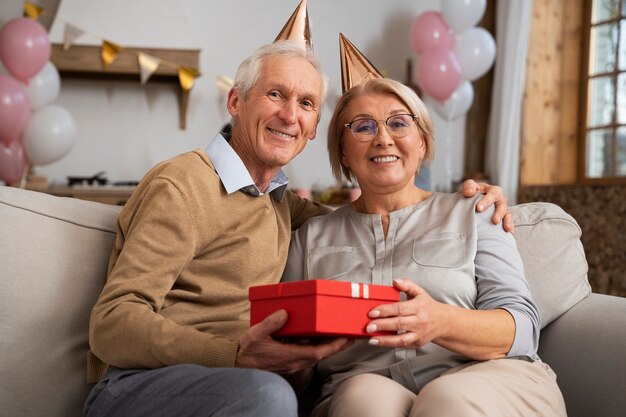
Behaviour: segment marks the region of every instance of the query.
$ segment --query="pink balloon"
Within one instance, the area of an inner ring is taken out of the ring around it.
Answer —
[[[445,48],[440,47],[427,50],[421,54],[416,65],[415,76],[416,81],[419,86],[426,94],[440,101],[444,101],[453,93],[460,83],[462,70],[458,60],[454,53],[450,50]]]
[[[0,142],[7,144],[17,141],[22,132],[25,130],[30,114],[30,104],[26,92],[20,83],[11,77],[6,75],[0,75]]]
[[[412,46],[415,52],[420,54],[429,49],[439,47],[443,47],[450,50],[454,45],[455,38],[452,31],[448,26],[440,12],[430,11],[420,14],[413,22],[410,31],[410,38]]]
[[[13,185],[19,181],[22,178],[27,162],[22,146],[21,141],[16,141],[6,145],[0,142],[0,179],[4,181],[9,185]]]
[[[51,51],[51,46],[45,28],[38,22],[29,18],[16,18],[7,22],[0,30],[0,58],[8,71],[16,78],[25,82],[40,71],[49,59]]]

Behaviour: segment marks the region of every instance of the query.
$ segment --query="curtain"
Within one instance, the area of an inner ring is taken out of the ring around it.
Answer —
[[[519,165],[522,109],[525,84],[527,53],[531,20],[532,0],[498,0],[496,4],[496,38],[497,46],[491,109],[489,119],[485,162],[488,178],[494,184],[501,186],[510,206],[516,204],[519,181]]]

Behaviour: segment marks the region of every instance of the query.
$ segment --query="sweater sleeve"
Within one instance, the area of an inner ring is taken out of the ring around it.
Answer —
[[[330,213],[332,210],[325,206],[319,203],[315,203],[300,197],[287,189],[285,196],[288,200],[291,216],[291,226],[293,231],[301,227],[306,220],[312,217]]]
[[[503,231],[501,225],[492,225],[491,220],[494,210],[493,206],[488,210],[482,213],[477,213],[477,233],[478,237],[475,261],[475,273],[478,291],[478,297],[475,308],[484,310],[500,308],[507,310],[513,317],[515,322],[515,339],[507,356],[515,356],[524,355],[536,358],[540,331],[540,317],[537,306],[532,299],[529,287],[524,274],[523,263],[512,235]]]
[[[150,182],[135,205],[122,212],[116,245],[112,258],[107,282],[92,312],[90,323],[90,346],[95,355],[108,364],[123,368],[138,367],[152,368],[181,363],[193,363],[209,366],[233,366],[237,349],[237,343],[220,336],[203,333],[189,326],[179,324],[158,313],[164,306],[165,298],[180,274],[192,260],[197,249],[198,240],[192,211],[183,193],[167,179],[157,178]]]

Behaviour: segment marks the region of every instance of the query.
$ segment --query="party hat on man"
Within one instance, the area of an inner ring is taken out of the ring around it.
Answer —
[[[366,57],[341,33],[339,34],[340,42],[340,55],[342,75],[342,92],[344,93],[351,88],[368,80],[378,78],[384,78],[382,75]]]
[[[301,1],[287,22],[274,41],[275,42],[281,40],[289,40],[302,42],[303,46],[311,48],[312,46],[311,34],[310,30],[306,0],[301,0]]]

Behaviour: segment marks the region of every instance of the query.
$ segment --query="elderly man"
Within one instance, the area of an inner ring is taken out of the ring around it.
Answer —
[[[282,310],[249,330],[247,292],[249,286],[278,282],[284,268],[291,230],[310,217],[327,211],[286,191],[287,179],[279,170],[302,150],[308,140],[315,138],[324,90],[324,80],[314,55],[297,43],[285,41],[263,47],[241,64],[227,104],[234,122],[230,142],[219,134],[207,149],[187,153],[157,165],[146,175],[119,216],[117,241],[111,258],[107,282],[93,310],[90,325],[90,378],[98,380],[107,363],[109,368],[86,402],[86,415],[212,415],[220,411],[226,415],[294,416],[297,408],[292,388],[277,374],[292,375],[312,367],[316,361],[341,349],[346,343],[345,338],[314,346],[278,343],[268,336],[286,322],[286,313]]]

